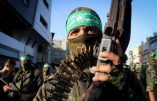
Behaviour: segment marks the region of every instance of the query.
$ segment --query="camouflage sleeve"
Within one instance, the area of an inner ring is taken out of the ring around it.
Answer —
[[[48,80],[50,81],[45,81],[39,89],[36,95],[33,100],[34,101],[59,101],[57,100],[56,100],[56,96],[52,95],[55,93],[54,88],[55,90],[55,86],[51,83],[56,81],[54,80]]]
[[[56,88],[60,85],[56,82],[60,82],[55,80],[54,80],[50,78],[51,79],[49,79],[45,81],[44,82],[40,88],[39,89],[36,95],[33,100],[34,101],[66,101],[64,100],[63,100],[62,95],[63,97],[64,93],[63,95],[64,91],[58,88]]]
[[[79,81],[75,82],[75,83],[73,87],[74,88],[72,88],[67,101],[83,101],[83,100],[85,96],[85,92],[86,92],[88,88],[87,87],[89,86],[89,82],[86,82]]]
[[[146,82],[147,84],[146,91],[153,91],[155,89],[155,85],[154,82],[155,84],[154,72],[153,68],[151,68],[149,67],[146,71]]]
[[[43,84],[39,89],[36,95],[33,100],[34,101],[48,101],[46,99],[46,95],[45,86],[48,84]]]
[[[82,101],[81,98],[82,100],[85,94],[85,92],[89,84],[88,82],[83,82],[79,81],[74,84],[75,83],[71,81],[67,81],[59,75],[54,79],[53,75],[51,75],[43,84],[39,89],[36,96],[35,97],[33,101]],[[72,89],[71,91],[71,87],[73,87]],[[70,91],[70,96],[69,94]]]

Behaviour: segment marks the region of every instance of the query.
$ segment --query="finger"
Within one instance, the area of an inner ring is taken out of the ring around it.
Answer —
[[[94,72],[103,72],[110,73],[111,72],[113,67],[112,66],[108,64],[109,65],[98,66],[94,66],[90,69]]]
[[[104,74],[106,75],[97,76],[93,77],[93,81],[107,81],[109,79],[110,75],[108,75]]]
[[[108,59],[112,61],[114,65],[119,65],[121,62],[120,57],[112,52],[108,51],[103,51],[105,52],[102,52],[99,54],[103,57]]]

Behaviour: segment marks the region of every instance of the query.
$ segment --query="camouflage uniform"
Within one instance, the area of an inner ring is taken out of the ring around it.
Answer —
[[[68,62],[61,61],[61,63],[64,66],[60,65],[59,67],[63,69],[59,71],[63,77],[65,72],[68,68],[68,73],[70,76],[70,72],[72,74],[71,78],[68,78],[68,82],[74,81],[72,79],[76,77],[75,81],[70,90],[70,94],[68,93],[67,95],[68,101],[80,101],[84,100],[85,96],[90,94],[88,91],[92,82],[93,75],[94,74],[90,73],[89,68],[96,65],[96,60],[92,61],[94,57],[90,56],[92,54],[92,56],[95,50],[96,52],[96,47],[93,47],[97,44],[95,43],[100,43],[100,42],[102,38],[101,21],[99,21],[100,19],[97,14],[92,10],[87,9],[89,8],[78,8],[73,11],[66,24],[68,26],[67,29],[67,33],[70,35],[76,34],[77,37],[69,38],[68,36],[68,42],[70,49],[72,53],[72,57],[77,57],[73,59],[69,59],[70,55],[68,58]],[[145,95],[146,97],[144,90],[136,77],[133,72],[126,68],[124,70],[122,66],[121,65],[120,69],[115,68],[112,73],[110,79],[106,82],[110,82],[111,85],[114,85],[114,89],[115,87],[117,89],[123,98],[127,99],[122,101],[145,101]],[[58,89],[54,82],[58,82],[61,81],[61,80],[49,78],[40,88],[36,96],[33,100],[34,101],[67,101],[67,100],[61,99],[59,99],[60,95],[62,99],[64,95],[65,95],[63,90]],[[114,98],[114,94],[116,97],[114,91],[109,91],[110,89],[109,87],[108,91],[103,91],[105,92],[101,94],[110,94],[110,98]],[[83,73],[82,74],[83,71],[88,75],[89,79],[85,80],[84,79],[80,79]],[[77,36],[77,32],[80,32],[79,28],[80,26],[84,26],[83,27],[81,31],[85,32],[80,35]],[[81,71],[80,75],[78,72],[80,78],[78,80],[77,77],[78,77],[77,72]],[[78,68],[73,71],[72,73],[72,68],[70,67]],[[66,85],[62,85],[63,89],[66,88]],[[103,101],[111,101],[110,99],[106,99]],[[98,21],[93,21],[94,17]],[[81,51],[87,50],[87,52],[85,53]],[[88,23],[88,21],[94,22],[92,23]],[[79,13],[79,10],[82,10],[82,12]],[[93,31],[90,30],[88,29],[92,29],[93,27]],[[88,14],[89,12],[90,10],[90,14]],[[85,47],[85,49],[83,48],[81,47]],[[84,14],[83,12],[85,9]],[[85,23],[81,23],[84,22],[85,20]],[[76,70],[79,69],[79,71]],[[77,28],[75,29],[72,28]],[[92,32],[90,33],[87,32]],[[92,34],[90,35],[87,34]],[[86,64],[87,61],[87,66]],[[57,96],[54,95],[59,95]],[[121,101],[123,100],[118,100]]]
[[[117,69],[113,70],[113,73],[108,81],[112,84],[116,86],[116,88],[118,88],[121,93],[122,91],[123,98],[126,98],[126,101],[145,101],[145,94],[144,89],[141,85],[136,77],[133,72],[126,68],[121,71],[120,71]],[[92,78],[93,76],[94,75],[90,74],[91,75],[91,79],[87,81],[81,81],[79,80],[75,82],[72,88],[67,101],[83,101],[85,96],[85,94],[90,94],[87,90],[92,82]],[[50,90],[54,87],[50,82],[45,82],[39,90],[36,96],[33,101],[56,101],[53,98],[53,97]],[[110,94],[110,97],[115,95],[111,94],[115,91],[111,92],[106,92]],[[52,80],[51,82],[53,82]],[[105,99],[107,99],[106,97]],[[105,95],[105,92],[104,93]]]
[[[52,96],[51,91],[52,90],[54,86],[53,87],[52,82],[55,82],[55,80],[50,80],[53,78],[54,74],[51,74],[51,75],[48,80],[44,82],[44,83],[39,89],[37,94],[33,100],[34,101],[58,101],[53,99],[54,96]],[[77,80],[79,81],[76,81],[72,89],[71,88],[71,92],[69,96],[68,101],[81,101],[85,95],[85,93],[89,86],[91,82],[88,82],[92,80],[90,80],[86,82],[82,81]],[[74,98],[79,100],[74,100],[73,97],[74,99],[73,95],[74,96],[76,97]],[[89,71],[88,72],[89,74]]]
[[[155,65],[149,65],[149,66],[146,71],[146,80],[147,84],[146,91],[148,92],[151,91],[149,92],[154,91],[156,95],[156,99],[157,97],[157,64],[153,64]]]
[[[16,92],[12,92],[10,91],[8,95],[11,97],[15,98],[15,100],[20,98],[21,94],[27,94],[35,92],[37,92],[37,91],[41,85],[43,80],[42,78],[41,80],[41,77],[39,73],[39,69],[37,67],[36,69],[32,67],[32,68],[31,70],[23,71],[20,69],[16,74],[14,78],[13,83],[15,85],[15,89],[17,90]],[[34,98],[29,98],[32,99]]]
[[[86,81],[77,80],[74,84],[74,86],[72,88],[67,101],[82,101],[85,96],[85,94],[88,88],[92,82],[92,78],[94,75],[90,73],[89,69],[86,69],[83,71],[87,73],[85,74],[88,74],[90,78]]]

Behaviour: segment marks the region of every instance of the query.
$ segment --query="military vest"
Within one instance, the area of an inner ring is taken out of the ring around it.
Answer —
[[[35,71],[33,68],[32,70],[23,72],[24,71],[19,70],[15,76],[14,80],[13,81],[15,85],[22,94],[29,93],[36,91],[38,88],[37,81],[36,81],[38,74],[39,76],[39,72],[36,68]]]

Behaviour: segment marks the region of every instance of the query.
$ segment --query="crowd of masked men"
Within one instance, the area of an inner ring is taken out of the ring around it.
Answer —
[[[24,54],[24,55],[20,57],[20,66],[19,68],[15,68],[16,63],[15,62],[15,61],[11,59],[7,59],[3,66],[3,67],[0,68],[0,99],[4,99],[4,101],[32,101],[35,96],[37,93],[39,88],[42,84],[42,83],[56,72],[55,68],[51,65],[47,63],[43,64],[42,68],[40,68],[37,66],[33,65],[31,58],[28,54]],[[139,62],[135,63],[132,67],[127,65],[125,65],[125,68],[128,68],[133,71],[145,89],[148,95],[147,98],[150,99],[151,95],[149,95],[149,93],[153,93],[153,94],[157,95],[157,90],[155,87],[154,89],[154,84],[155,86],[157,85],[157,81],[156,68],[157,63],[151,60],[150,58],[149,63],[155,64],[153,68],[149,66],[144,66],[140,63]],[[125,61],[127,60],[127,56],[125,56]],[[148,85],[152,85],[153,87],[148,87]],[[155,61],[157,60],[154,57]],[[155,57],[155,56],[156,55],[152,56]]]
[[[20,66],[19,68],[15,68],[16,63],[15,61],[11,59],[7,59],[0,71],[0,99],[6,101],[32,101],[37,92],[39,88],[46,79],[55,72],[55,68],[51,65],[47,63],[43,64],[42,68],[39,68],[41,67],[35,65],[32,63],[30,55],[26,54],[25,54],[20,57]]]

